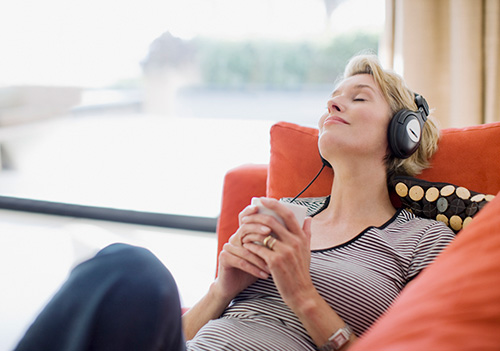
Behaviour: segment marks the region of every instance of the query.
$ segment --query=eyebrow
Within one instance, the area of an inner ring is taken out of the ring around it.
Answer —
[[[366,88],[370,89],[375,95],[377,93],[373,87],[369,85],[360,83],[361,84],[357,84],[351,89],[356,90],[361,90]],[[338,89],[336,89],[331,95],[332,98],[338,94]]]

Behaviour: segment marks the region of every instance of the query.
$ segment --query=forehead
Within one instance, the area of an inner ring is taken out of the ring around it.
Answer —
[[[365,90],[371,91],[377,95],[382,96],[382,92],[375,81],[372,75],[368,74],[359,74],[347,78],[341,81],[336,87],[331,96],[339,95],[345,91],[354,90],[354,91],[367,89]]]

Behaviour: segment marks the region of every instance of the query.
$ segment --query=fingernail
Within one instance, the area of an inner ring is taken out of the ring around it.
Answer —
[[[267,279],[269,276],[270,275],[265,272],[261,271],[259,274],[262,279]]]
[[[264,233],[268,233],[270,232],[270,228],[266,226],[261,226],[261,231]]]

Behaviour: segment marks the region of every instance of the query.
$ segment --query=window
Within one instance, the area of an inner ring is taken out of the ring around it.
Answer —
[[[384,0],[300,0],[292,2],[281,0],[177,0],[75,1],[55,0],[37,1],[21,0],[10,4],[0,15],[0,144],[2,169],[0,173],[0,194],[3,199],[26,199],[40,201],[39,205],[63,204],[214,219],[219,211],[223,176],[227,170],[245,163],[268,163],[268,131],[273,122],[283,120],[313,126],[324,109],[325,101],[348,58],[362,50],[376,51],[384,20]]]

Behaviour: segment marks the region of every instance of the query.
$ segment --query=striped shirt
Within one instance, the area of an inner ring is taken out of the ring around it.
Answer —
[[[420,218],[405,210],[400,210],[386,223],[380,227],[369,227],[347,243],[327,249],[311,251],[310,273],[314,285],[319,293],[331,307],[354,331],[357,336],[362,334],[384,313],[408,282],[435,259],[454,237],[453,232],[441,222]],[[195,338],[187,343],[188,350],[316,350],[317,348],[300,321],[282,299],[271,277],[265,280],[259,280],[240,293],[227,308],[221,317],[206,324],[198,333]]]

